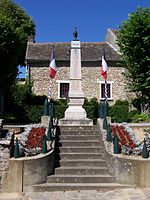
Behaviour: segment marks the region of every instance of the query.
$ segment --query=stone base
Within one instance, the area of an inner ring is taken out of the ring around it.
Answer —
[[[85,119],[86,119],[87,114],[86,113],[85,109],[83,108],[81,107],[83,106],[70,106],[66,109],[65,114],[65,119],[79,119],[77,120],[82,119],[80,120]]]
[[[70,119],[62,118],[64,119],[60,119],[58,122],[58,125],[64,126],[62,125],[67,126],[92,126],[93,124],[93,120],[91,119],[86,118],[84,119]]]

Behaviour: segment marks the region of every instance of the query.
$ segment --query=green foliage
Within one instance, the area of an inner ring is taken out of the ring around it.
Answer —
[[[17,75],[17,65],[22,64],[24,64],[25,53],[26,49],[26,45],[27,39],[29,35],[35,35],[35,25],[30,17],[26,14],[24,10],[22,9],[16,4],[11,0],[1,0],[0,3],[0,59],[0,73],[1,77],[0,82],[0,92],[4,94],[4,93],[8,91],[10,87],[14,82]]]
[[[30,100],[30,105],[44,105],[44,100],[45,102],[46,96],[45,95],[41,96],[38,96],[37,94],[37,96],[33,94],[32,93]],[[28,103],[29,103],[29,102],[28,101]]]
[[[133,122],[133,119],[135,115],[139,114],[141,113],[137,110],[131,110],[128,114],[128,122]]]
[[[67,100],[65,99],[60,99],[54,102],[54,109],[55,117],[59,119],[62,118],[64,118],[64,114],[67,107],[68,107],[67,102]]]
[[[123,101],[119,100],[114,104],[114,106],[109,107],[109,116],[111,117],[112,121],[117,123],[126,122],[128,121],[128,119],[129,105],[127,101]]]
[[[115,103],[116,106],[119,106],[122,105],[120,106],[124,105],[129,106],[129,102],[126,100],[117,100]]]
[[[87,113],[87,117],[91,119],[99,118],[98,117],[98,102],[96,98],[92,98],[88,100],[86,99],[85,98],[84,105],[83,106]]]
[[[13,103],[18,106],[23,106],[29,103],[30,100],[32,95],[30,88],[30,86],[26,83],[24,84],[16,84],[11,88],[12,92],[12,95]]]
[[[41,117],[43,114],[43,106],[41,105],[42,106],[37,105],[33,106],[34,105],[29,105],[31,106],[26,106],[25,109],[26,112],[25,113],[29,122],[32,123],[40,123],[41,119]]]
[[[133,99],[131,103],[136,109],[140,111],[141,109],[141,98],[136,98],[134,99]]]
[[[17,84],[12,87],[12,103],[11,112],[15,114],[12,115],[12,117],[6,115],[4,116],[8,118],[6,119],[12,121],[18,122],[35,123],[39,123],[41,119],[41,117],[43,113],[43,107],[46,96],[38,96],[34,95],[31,91],[31,86],[27,83],[23,84]]]
[[[135,114],[137,115],[133,116],[132,121],[135,122],[144,122],[142,121],[146,122],[150,122],[150,115],[148,114],[143,113],[141,114]]]
[[[149,98],[150,94],[150,64],[149,66],[150,60],[150,27],[150,9],[148,8],[144,8],[138,7],[136,11],[136,12],[129,14],[128,19],[124,21],[123,22],[121,26],[119,27],[118,40],[118,44],[120,48],[120,51],[122,54],[123,61],[125,62],[127,70],[126,69],[125,76],[127,80],[127,83],[131,91],[138,92],[142,94],[142,97],[145,96]]]

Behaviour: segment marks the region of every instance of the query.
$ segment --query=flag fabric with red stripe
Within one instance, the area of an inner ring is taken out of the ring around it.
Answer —
[[[51,79],[55,78],[55,77],[57,70],[55,59],[54,52],[54,47],[52,47],[51,56],[49,70],[49,74],[50,78],[53,78]]]
[[[102,62],[101,74],[106,81],[107,77],[107,72],[108,66],[106,61],[105,52],[103,48]]]

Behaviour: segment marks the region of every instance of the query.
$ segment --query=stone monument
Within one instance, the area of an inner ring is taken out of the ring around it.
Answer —
[[[74,34],[73,32],[74,39],[75,40],[71,41],[71,47],[70,66],[70,78],[69,95],[68,93],[69,100],[68,107],[65,112],[65,116],[64,118],[59,120],[59,124],[62,125],[67,125],[65,124],[72,125],[93,125],[93,121],[87,118],[87,115],[85,109],[82,107],[84,102],[85,97],[84,93],[82,89],[81,70],[81,45],[79,40],[77,40],[78,32],[77,34],[76,28]]]

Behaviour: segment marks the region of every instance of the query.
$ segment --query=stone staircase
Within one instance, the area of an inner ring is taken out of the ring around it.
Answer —
[[[43,191],[59,191],[80,190],[91,190],[114,189],[124,187],[129,187],[128,185],[124,185],[116,183],[114,177],[108,174],[106,166],[104,152],[99,130],[97,125],[92,126],[62,126],[58,127],[57,133],[55,155],[55,174],[47,177],[47,182],[43,184],[35,185],[33,186],[33,190],[38,192]]]

